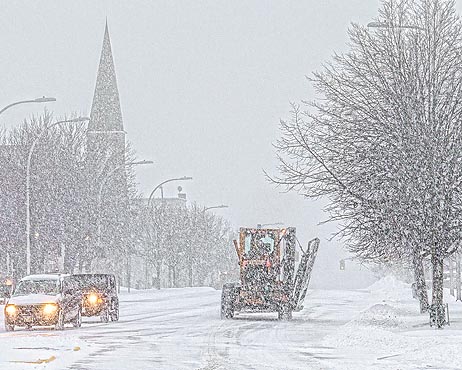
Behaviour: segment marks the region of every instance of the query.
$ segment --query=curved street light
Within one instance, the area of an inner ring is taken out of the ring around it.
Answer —
[[[369,22],[367,25],[368,28],[396,28],[409,29],[424,30],[424,28],[418,26],[410,25],[393,25],[392,23],[382,22],[372,21],[374,22]]]
[[[79,117],[72,119],[58,121],[50,125],[45,127],[41,133],[37,136],[30,147],[27,159],[26,172],[26,269],[27,275],[30,275],[30,269],[31,259],[30,250],[31,246],[30,235],[30,174],[31,161],[34,150],[36,146],[39,141],[49,129],[53,128],[60,124],[67,123],[73,123],[87,121],[90,119],[87,117]]]
[[[102,197],[103,189],[108,179],[118,170],[124,167],[128,167],[136,165],[141,165],[152,164],[155,162],[148,160],[143,160],[140,161],[127,162],[114,168],[108,172],[101,182],[99,189],[97,201],[97,212],[98,216],[97,221],[97,230],[98,246],[101,246],[101,209]]]
[[[261,229],[262,227],[271,226],[282,226],[285,224],[281,222],[276,222],[274,223],[269,223],[261,224],[257,224],[257,229]]]
[[[101,182],[98,193],[97,202],[97,243],[99,250],[101,247],[101,211],[102,195],[104,187],[108,179],[118,170],[124,167],[128,167],[138,165],[153,164],[154,162],[150,160],[142,160],[138,161],[126,162],[114,168],[108,172]],[[131,277],[131,273],[129,268],[128,273],[128,293],[130,293]],[[131,265],[130,255],[128,255],[127,267]],[[113,133],[114,131],[110,132]]]
[[[205,207],[203,210],[204,214],[207,210],[213,209],[217,209],[228,208],[230,207],[227,205],[216,205],[218,206],[213,206]]]
[[[43,96],[43,97],[30,100],[26,100],[15,102],[6,106],[2,109],[0,110],[0,114],[1,114],[8,109],[16,105],[30,103],[43,103],[56,101],[56,98],[52,97],[47,97]]]
[[[169,182],[178,181],[185,181],[194,179],[192,177],[184,176],[185,177],[175,178],[169,179],[162,182],[155,187],[152,191],[149,197],[148,202],[148,206],[150,205],[153,197],[156,190],[160,188],[161,190],[161,196],[163,200],[163,190],[162,186],[167,183]]]

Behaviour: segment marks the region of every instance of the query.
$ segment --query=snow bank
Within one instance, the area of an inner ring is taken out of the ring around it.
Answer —
[[[375,304],[364,311],[360,313],[358,317],[350,322],[349,325],[354,325],[375,326],[387,328],[405,327],[405,322],[402,317],[405,312],[400,309],[387,304]]]
[[[462,331],[460,325],[462,313],[462,304],[456,303],[452,304],[450,308],[454,319],[453,325],[442,330],[437,330],[429,327],[428,320],[428,314],[419,314],[419,302],[412,298],[410,285],[398,280],[392,276],[388,276],[371,285],[367,290],[370,294],[368,298],[369,306],[352,317],[350,321],[338,329],[336,333],[326,336],[321,343],[325,346],[336,349],[336,355],[343,360],[330,359],[324,362],[325,368],[334,369],[412,369],[416,369],[416,364],[420,364],[418,368],[462,369],[462,357]],[[449,299],[447,294],[445,300]]]
[[[397,300],[409,299],[412,295],[411,289],[411,285],[399,280],[392,275],[388,275],[374,283],[367,288],[372,294],[379,295],[384,300],[388,299]]]

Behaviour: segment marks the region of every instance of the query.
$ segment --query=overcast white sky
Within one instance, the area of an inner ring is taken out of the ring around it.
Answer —
[[[274,173],[276,162],[272,144],[278,136],[278,120],[288,115],[289,101],[311,100],[314,93],[304,76],[319,68],[333,53],[346,50],[347,28],[352,21],[365,24],[377,15],[379,0],[226,1],[191,1],[158,0],[116,1],[65,1],[61,0],[23,1],[0,0],[0,108],[14,101],[45,95],[57,97],[57,101],[46,106],[58,116],[73,112],[88,115],[91,106],[106,17],[108,21],[117,75],[125,128],[139,158],[153,160],[155,165],[138,167],[137,172],[141,192],[148,193],[160,182],[171,177],[192,176],[195,180],[181,183],[190,200],[205,205],[227,204],[231,208],[217,211],[232,222],[234,226],[252,226],[258,223],[280,222],[297,227],[299,237],[305,243],[309,237],[320,236],[325,239],[335,230],[334,226],[315,226],[325,218],[318,203],[310,202],[295,194],[282,194],[264,179],[262,168]],[[43,105],[22,105],[11,109],[0,117],[0,126],[12,126],[29,116],[43,111]],[[323,241],[321,259],[333,269],[338,269],[338,242],[330,243]],[[165,188],[165,196],[176,196],[177,183]],[[462,0],[458,0],[459,12]]]

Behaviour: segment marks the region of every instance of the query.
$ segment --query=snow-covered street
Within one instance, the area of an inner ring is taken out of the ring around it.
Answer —
[[[428,327],[427,316],[418,314],[418,304],[410,296],[410,290],[407,285],[388,277],[363,290],[310,290],[303,311],[294,315],[292,322],[278,322],[275,315],[240,315],[234,320],[221,321],[219,317],[220,292],[210,288],[195,288],[136,291],[122,294],[121,317],[119,322],[105,324],[87,319],[80,330],[68,326],[64,332],[47,329],[20,330],[10,333],[0,332],[0,367],[8,369],[231,369],[413,369],[419,368],[446,369],[462,369],[462,303],[450,301],[451,326],[437,331]]]

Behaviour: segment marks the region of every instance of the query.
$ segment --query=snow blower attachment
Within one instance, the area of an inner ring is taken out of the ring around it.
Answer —
[[[319,239],[314,239],[309,242],[307,252],[300,247],[302,255],[296,274],[295,270],[295,255],[297,239],[295,233],[295,227],[282,229],[264,229],[240,228],[239,241],[234,240],[234,245],[239,259],[240,273],[240,283],[228,283],[223,286],[221,302],[221,317],[225,319],[233,318],[235,312],[278,312],[278,318],[288,320],[292,318],[292,312],[301,310],[303,301],[305,297],[319,244]]]

